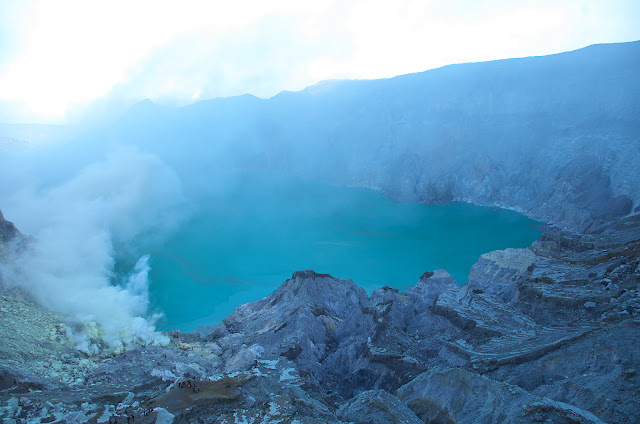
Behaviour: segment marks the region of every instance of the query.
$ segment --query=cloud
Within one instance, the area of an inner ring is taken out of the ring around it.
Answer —
[[[148,98],[180,105],[198,99],[249,93],[266,98],[282,90],[297,90],[326,79],[345,78],[379,78],[420,71],[453,63],[555,53],[604,42],[640,40],[640,6],[636,0],[615,0],[604,2],[594,0],[518,2],[495,0],[486,2],[405,0],[401,1],[372,0],[303,2],[289,0],[224,2],[204,0],[186,0],[180,3],[148,0],[129,2],[122,0],[100,3],[77,0],[31,1],[19,6],[3,6],[0,11],[4,13],[0,60],[0,101],[22,103],[33,117],[62,120],[72,108],[81,108],[99,98],[111,97]]]
[[[220,34],[216,32],[190,33],[177,37],[143,61],[136,71],[131,73],[130,78],[113,89],[112,96],[130,96],[137,99],[146,98],[159,102],[179,104],[191,103],[194,98],[204,98],[225,97],[249,93],[265,98],[271,97],[284,89],[301,89],[310,84],[304,65],[319,55],[332,57],[338,60],[349,55],[349,43],[336,31],[318,39],[304,39],[299,36],[299,24],[278,16],[269,16],[262,19],[253,26]]]
[[[58,186],[42,190],[33,187],[21,189],[10,198],[5,209],[5,216],[12,216],[22,232],[33,236],[32,240],[13,254],[0,270],[5,285],[19,287],[31,294],[36,301],[45,307],[69,316],[77,349],[94,354],[104,349],[117,352],[136,343],[165,343],[167,338],[156,332],[153,325],[156,317],[147,315],[149,263],[145,251],[175,229],[184,213],[184,202],[179,181],[174,172],[154,156],[131,149],[120,149],[103,160],[87,166],[74,178]],[[119,278],[114,269],[117,258],[128,260],[139,258],[127,277]]]

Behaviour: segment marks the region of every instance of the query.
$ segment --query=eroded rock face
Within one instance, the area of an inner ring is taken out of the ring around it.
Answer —
[[[0,211],[0,261],[5,261],[7,256],[7,251],[8,245],[17,239],[21,238],[22,235],[12,222],[5,220],[1,210]],[[2,290],[2,275],[0,275],[0,290]]]
[[[445,271],[426,272],[417,284],[404,292],[388,287],[375,290],[369,298],[352,287],[351,282],[309,272],[297,273],[268,299],[242,307],[226,321],[216,340],[223,349],[235,350],[228,343],[241,341],[246,349],[264,348],[265,358],[275,354],[293,361],[305,380],[328,406],[344,411],[338,418],[346,419],[346,411],[361,411],[355,399],[370,399],[372,389],[396,394],[420,419],[436,422],[535,422],[549,420],[556,422],[623,422],[636,416],[639,387],[635,369],[640,360],[631,344],[640,337],[638,301],[640,280],[640,241],[617,243],[607,230],[598,235],[578,236],[551,229],[529,249],[512,249],[486,254],[475,264],[468,286],[460,288]],[[271,318],[271,307],[306,327],[275,325],[271,332],[281,341],[297,339],[307,330],[307,342],[270,347],[261,333]],[[615,224],[629,241],[635,239],[638,230],[623,220]],[[335,306],[335,289],[344,293],[341,307],[349,308],[348,313]],[[318,316],[308,312],[325,308]],[[414,398],[407,393],[422,393]]]
[[[421,424],[425,422],[421,420],[403,403],[399,399],[384,391],[378,390],[364,392],[351,399],[338,409],[337,415],[342,421],[363,424],[374,423],[381,424]]]
[[[5,220],[5,219],[0,209],[0,244],[11,240],[16,237],[21,236],[21,234],[12,222]]]
[[[599,424],[604,422],[593,414],[571,405],[532,395],[519,387],[500,382],[460,369],[447,369],[435,368],[419,376],[397,391],[397,396],[420,418],[421,422],[454,423],[511,423],[562,422]]]
[[[507,249],[505,250],[490,252],[482,255],[476,263],[472,266],[467,284],[468,288],[472,291],[481,293],[485,292],[489,294],[500,298],[506,302],[510,301],[515,295],[517,291],[517,282],[522,278],[527,276],[533,266],[535,259],[535,254],[529,249]]]
[[[302,271],[296,273],[271,295],[262,300],[238,307],[208,339],[217,342],[224,348],[225,370],[229,372],[248,370],[262,356],[282,356],[296,362],[302,370],[320,378],[320,363],[331,349],[331,345],[336,342],[336,333],[340,324],[351,312],[363,310],[367,302],[366,292],[349,280],[336,279],[328,275],[318,274],[312,271]]]
[[[158,408],[154,416],[177,423],[218,420],[225,423],[293,420],[312,423],[374,422],[487,422],[634,422],[640,409],[640,355],[636,346],[640,336],[640,231],[637,216],[630,216],[586,236],[550,228],[532,247],[485,253],[474,266],[467,286],[460,288],[445,270],[426,272],[414,286],[403,292],[386,286],[368,295],[353,282],[310,271],[298,271],[269,297],[240,307],[207,337],[171,331],[170,347],[141,347],[107,359],[82,357],[68,342],[61,317],[23,299],[5,295],[0,298],[0,323],[5,329],[0,344],[0,420],[20,420],[48,417],[74,423],[120,415],[128,408],[140,417],[145,407]],[[189,378],[202,389],[195,393],[178,386]]]
[[[218,420],[225,423],[294,420],[311,423],[386,422],[492,423],[497,422],[634,422],[640,409],[639,353],[636,347],[640,332],[640,231],[629,217],[594,235],[577,235],[550,229],[529,249],[510,249],[484,255],[473,268],[468,285],[460,288],[446,271],[426,272],[414,286],[403,292],[386,286],[368,295],[353,282],[310,271],[298,271],[269,297],[240,307],[204,339],[195,334],[169,333],[172,340],[170,347],[144,347],[104,360],[89,360],[75,367],[72,380],[63,379],[77,359],[70,356],[60,362],[58,371],[34,367],[35,362],[14,360],[2,375],[4,420],[39,416],[80,417],[106,417],[123,409],[123,399],[133,394],[129,407],[138,412],[148,406],[165,409],[175,423]],[[178,386],[185,379],[196,381],[201,389],[197,393]],[[5,309],[32,307],[7,298]],[[7,404],[20,395],[20,409]],[[50,391],[27,393],[27,388],[45,388]],[[5,338],[2,345],[7,353],[11,339]],[[41,316],[35,309],[30,316]],[[47,405],[55,400],[57,407]]]

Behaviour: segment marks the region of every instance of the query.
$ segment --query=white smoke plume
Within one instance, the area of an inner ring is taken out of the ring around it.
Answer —
[[[0,269],[3,283],[26,291],[44,307],[67,315],[71,323],[71,334],[78,349],[87,353],[118,352],[137,344],[166,344],[169,339],[154,330],[154,322],[158,316],[148,316],[149,262],[144,252],[176,228],[184,214],[184,200],[179,179],[174,172],[155,156],[132,149],[121,149],[101,161],[87,166],[74,178],[56,187],[44,189],[29,187],[15,192],[3,207],[6,218],[12,220],[21,231],[32,236],[31,241],[12,252]],[[114,268],[116,257],[135,257],[137,261],[129,276],[116,284]]]

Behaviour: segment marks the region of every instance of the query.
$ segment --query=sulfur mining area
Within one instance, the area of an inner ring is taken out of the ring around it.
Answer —
[[[10,264],[32,251],[38,237],[21,232],[18,216],[0,215],[0,362],[0,420],[4,423],[408,423],[630,423],[640,421],[640,133],[640,42],[593,46],[557,55],[457,65],[385,80],[328,82],[297,92],[286,92],[266,100],[243,96],[170,109],[145,102],[134,107],[111,131],[121,138],[137,129],[160,137],[198,127],[202,137],[155,152],[187,182],[212,168],[202,157],[240,167],[285,170],[291,175],[342,185],[375,189],[396,202],[435,204],[459,202],[510,209],[545,223],[540,237],[528,247],[487,252],[479,257],[462,286],[444,269],[427,269],[414,285],[402,289],[386,286],[368,292],[354,281],[311,270],[297,270],[266,298],[238,306],[231,315],[199,332],[156,331],[140,320],[134,336],[115,329],[120,341],[98,351],[89,343],[110,331],[100,325],[79,327],[78,321],[44,306],[47,301],[17,283],[27,272]],[[203,152],[191,164],[187,151],[207,137],[216,137],[229,148],[223,152]],[[259,146],[259,154],[249,155],[234,147],[241,139]],[[267,141],[258,137],[267,125],[271,133]],[[128,293],[135,293],[135,279],[129,280]],[[151,148],[150,141],[140,141],[142,150]]]

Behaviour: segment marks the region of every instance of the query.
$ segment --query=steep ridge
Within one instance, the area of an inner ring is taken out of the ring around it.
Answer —
[[[0,243],[3,245],[21,235],[19,231],[12,222],[5,220],[1,210],[0,212]]]
[[[445,66],[438,69],[381,80],[361,81],[327,81],[298,92],[284,92],[268,100],[245,96],[201,102],[181,109],[160,108],[147,104],[133,110],[115,128],[105,131],[107,140],[125,140],[160,154],[195,184],[203,174],[214,175],[229,168],[272,170],[340,184],[357,185],[378,189],[392,199],[405,202],[443,203],[460,201],[519,210],[533,218],[583,232],[631,212],[640,205],[640,177],[635,170],[640,158],[640,101],[640,42],[589,46],[576,51],[547,56]],[[194,160],[192,151],[200,153]]]

